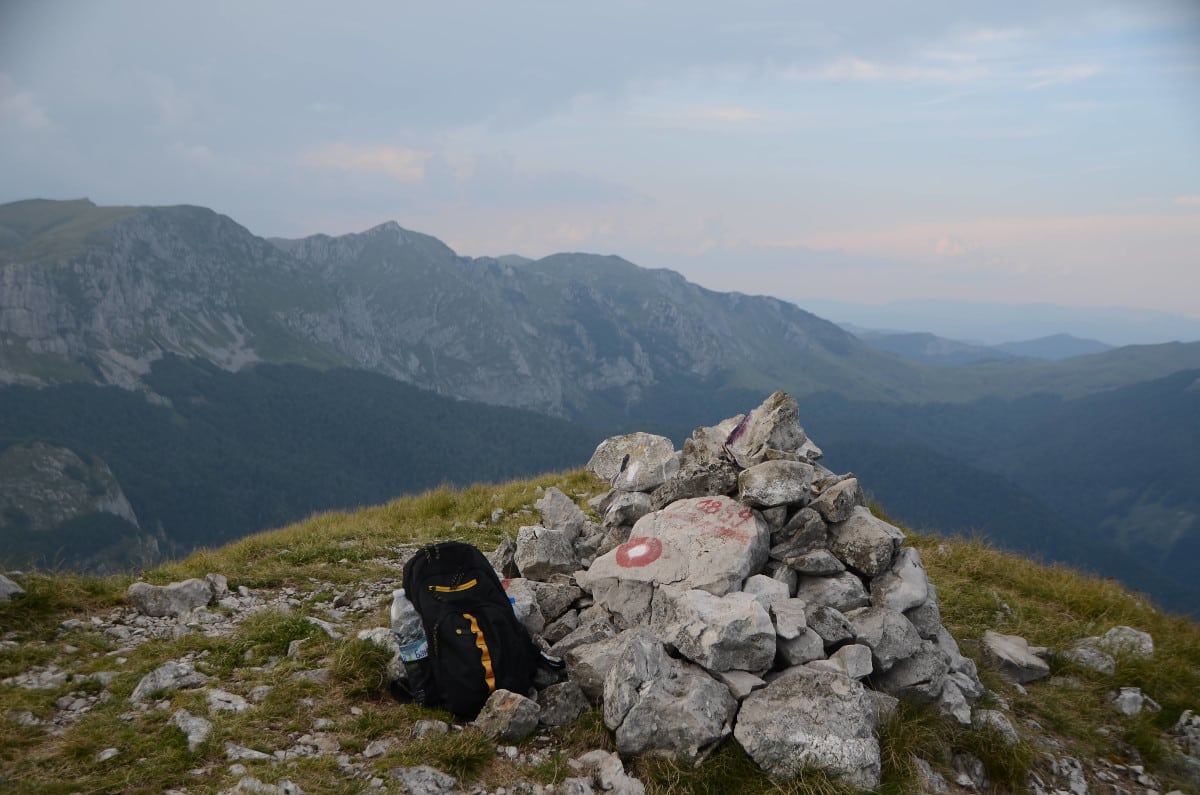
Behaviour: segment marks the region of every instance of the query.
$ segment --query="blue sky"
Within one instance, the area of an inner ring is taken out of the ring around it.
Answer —
[[[229,215],[259,235],[355,232],[386,220],[438,236],[464,255],[545,254],[566,249],[619,254],[647,267],[670,267],[713,289],[869,303],[918,298],[1140,307],[1200,316],[1200,2],[807,2],[405,3],[209,2],[10,2],[0,2],[0,199],[88,197],[100,204],[201,204]]]

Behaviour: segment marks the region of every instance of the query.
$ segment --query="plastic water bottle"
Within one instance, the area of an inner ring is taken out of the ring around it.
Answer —
[[[421,619],[415,608],[406,595],[404,589],[395,589],[393,593],[393,600],[391,608],[391,628],[400,647],[400,657],[405,669],[410,688],[419,702],[424,698],[419,691],[423,690],[424,669],[428,656],[428,644]]]

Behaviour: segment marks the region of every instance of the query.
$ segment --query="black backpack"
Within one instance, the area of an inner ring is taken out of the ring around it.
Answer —
[[[486,557],[475,547],[455,540],[426,546],[417,552],[403,567],[403,586],[421,618],[428,641],[429,654],[423,676],[410,677],[409,688],[416,700],[427,706],[443,708],[462,718],[474,718],[495,689],[504,689],[526,695],[543,657],[514,613],[502,583]]]

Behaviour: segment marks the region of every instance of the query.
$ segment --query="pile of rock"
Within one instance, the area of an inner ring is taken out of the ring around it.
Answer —
[[[694,432],[678,452],[667,438],[638,433],[611,438],[599,445],[587,468],[613,487],[591,503],[603,520],[593,524],[563,493],[551,488],[538,504],[544,524],[520,529],[515,545],[503,545],[492,557],[531,633],[567,662],[570,678],[593,703],[600,704],[621,753],[656,752],[696,761],[731,733],[753,759],[771,774],[791,775],[806,767],[827,768],[868,789],[879,784],[880,758],[873,730],[900,698],[936,704],[943,713],[965,725],[972,723],[971,703],[984,693],[975,668],[941,623],[936,589],[927,579],[918,551],[903,544],[904,533],[870,513],[856,477],[835,474],[818,463],[822,452],[805,436],[793,398],[778,391],[752,412]]]

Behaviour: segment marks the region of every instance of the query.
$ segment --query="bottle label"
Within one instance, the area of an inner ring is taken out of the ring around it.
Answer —
[[[412,662],[426,658],[428,655],[428,646],[426,638],[421,638],[420,640],[400,646],[400,657],[403,662]]]

